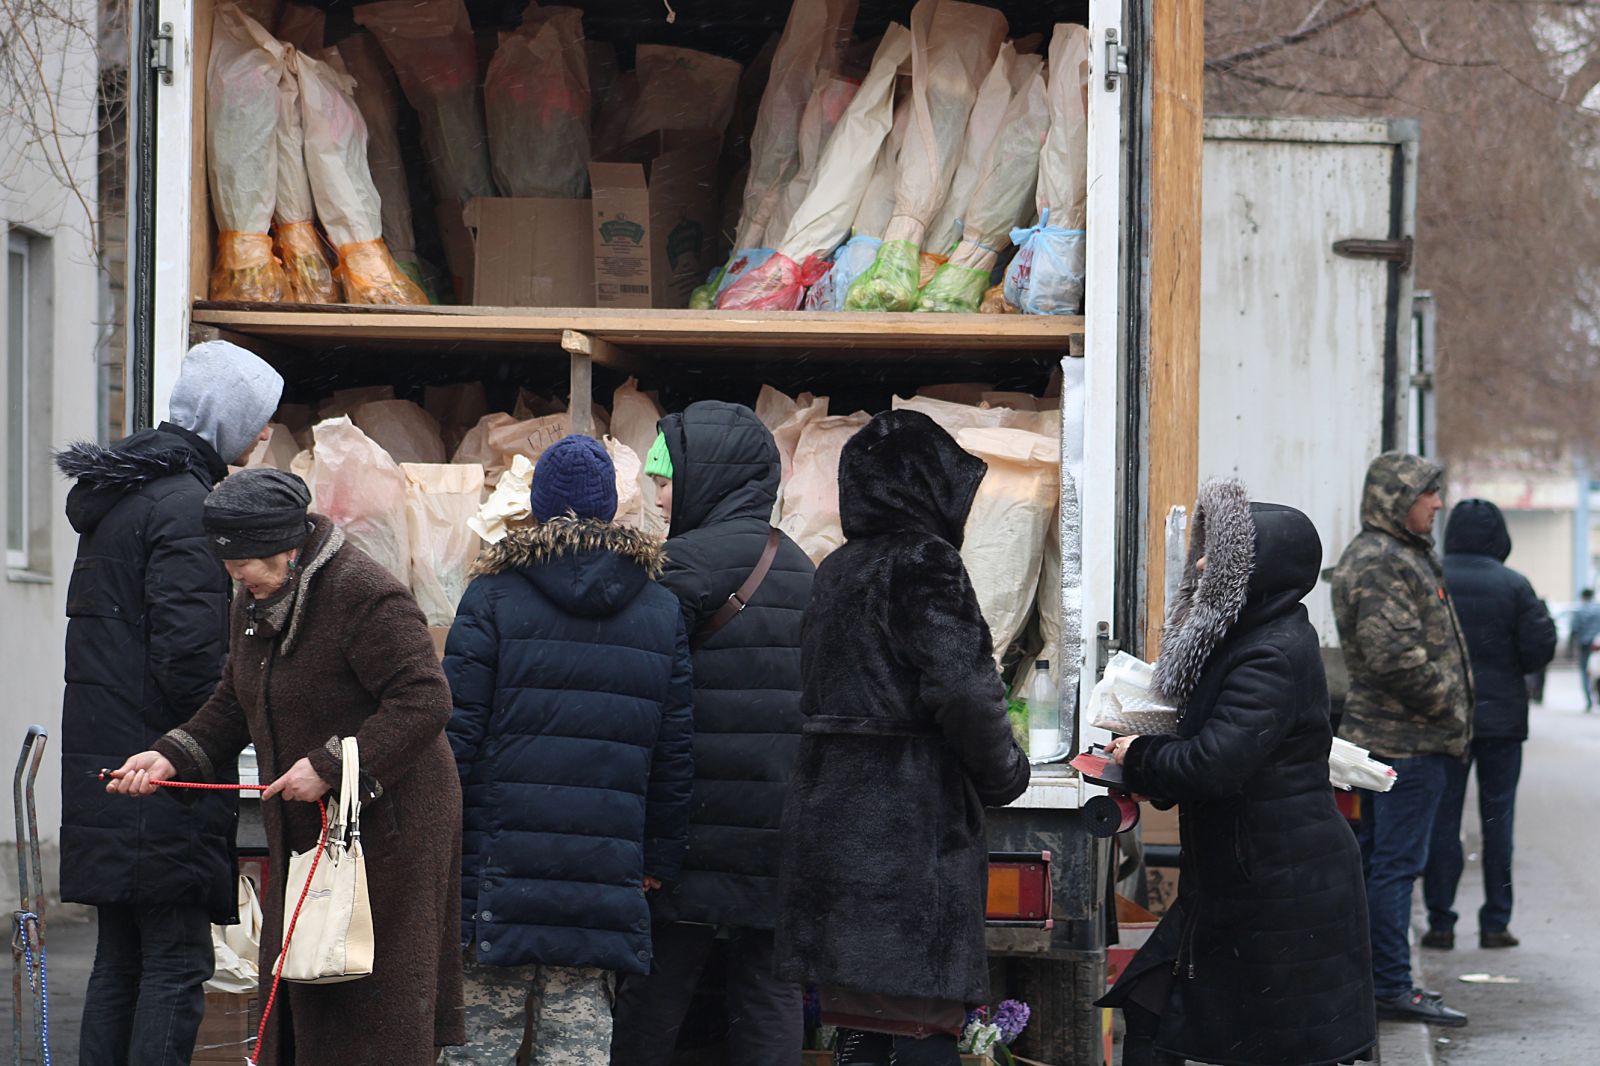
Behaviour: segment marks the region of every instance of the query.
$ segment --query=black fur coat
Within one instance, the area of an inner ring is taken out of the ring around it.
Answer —
[[[844,447],[840,468],[841,517],[848,542],[820,567],[802,629],[802,707],[808,719],[785,810],[777,951],[780,977],[868,993],[983,1003],[988,993],[984,921],[987,868],[984,807],[1012,802],[1028,785],[1028,762],[1012,737],[988,632],[958,550],[965,519],[985,468],[924,415],[899,410],[877,417]]]

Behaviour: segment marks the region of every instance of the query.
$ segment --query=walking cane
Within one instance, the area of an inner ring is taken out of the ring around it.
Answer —
[[[13,956],[13,1040],[15,1063],[22,1064],[22,1024],[23,1004],[22,975],[26,967],[31,991],[37,1002],[35,1029],[37,1061],[42,1066],[49,1066],[48,1026],[49,1021],[45,955],[45,894],[35,802],[35,784],[47,741],[47,733],[41,725],[32,725],[25,736],[14,773],[14,803],[20,906],[14,913],[12,952]]]

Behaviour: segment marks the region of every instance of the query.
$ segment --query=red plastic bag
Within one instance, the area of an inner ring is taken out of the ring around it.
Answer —
[[[764,310],[791,311],[799,309],[807,289],[825,277],[831,264],[826,261],[810,255],[801,263],[777,252],[764,263],[741,278],[722,293],[717,299],[717,310]]]

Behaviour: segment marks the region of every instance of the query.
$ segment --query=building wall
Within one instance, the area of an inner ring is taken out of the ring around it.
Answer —
[[[65,442],[99,436],[100,270],[96,260],[98,81],[94,0],[60,0],[52,7],[21,8],[7,31],[8,45],[38,59],[40,75],[19,83],[14,70],[0,87],[12,100],[0,110],[0,235],[20,234],[30,250],[31,326],[43,353],[27,367],[32,387],[25,443],[15,448],[10,429],[14,417],[11,374],[0,374],[0,420],[5,421],[3,482],[8,516],[18,471],[26,469],[32,483],[25,517],[36,527],[21,561],[8,554],[6,573],[0,584],[0,664],[6,692],[0,703],[0,773],[8,781],[27,726],[38,722],[52,734],[37,786],[39,832],[46,843],[46,882],[53,896],[60,816],[58,736],[63,672],[64,606],[77,541],[63,514],[67,486],[50,466],[50,451]],[[9,353],[13,318],[9,296],[15,273],[8,253],[0,261],[0,352]],[[5,899],[17,900],[15,864],[0,862],[0,891]],[[15,837],[8,796],[0,823],[0,840]]]
[[[1573,547],[1574,525],[1572,512],[1553,510],[1504,510],[1504,514],[1513,545],[1507,564],[1526,576],[1540,597],[1551,603],[1571,602],[1574,584],[1573,565]]]

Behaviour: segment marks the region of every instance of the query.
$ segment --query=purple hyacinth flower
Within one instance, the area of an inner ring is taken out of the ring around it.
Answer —
[[[1027,1004],[1014,999],[1001,1001],[995,1012],[994,1023],[1000,1030],[1002,1043],[1010,1044],[1019,1036],[1026,1026],[1032,1012]]]

